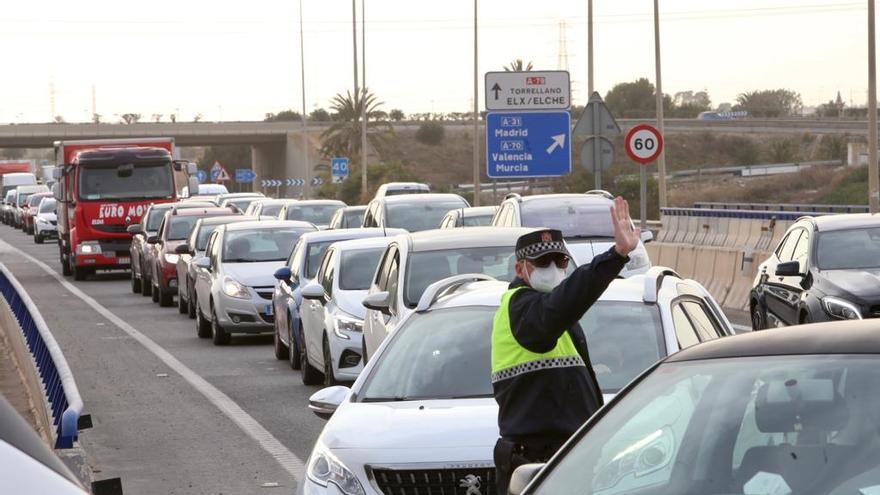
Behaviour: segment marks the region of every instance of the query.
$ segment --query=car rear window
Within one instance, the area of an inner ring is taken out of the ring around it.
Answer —
[[[565,238],[613,238],[613,227],[610,215],[610,205],[598,204],[593,200],[586,198],[549,198],[545,200],[534,200],[523,203],[521,224],[525,227],[542,227],[560,230]]]
[[[455,201],[444,200],[440,201],[420,201],[395,203],[386,205],[387,215],[386,227],[401,228],[411,232],[435,229],[443,218],[450,210],[467,207],[462,201]]]

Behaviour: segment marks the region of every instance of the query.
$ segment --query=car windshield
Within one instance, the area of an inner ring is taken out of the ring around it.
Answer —
[[[195,224],[199,219],[199,217],[191,216],[187,216],[185,217],[171,217],[170,227],[167,234],[167,240],[185,240],[192,231]]]
[[[359,227],[363,224],[363,220],[366,210],[367,209],[359,209],[361,210],[347,211],[343,212],[343,216],[341,228],[355,228]]]
[[[598,204],[593,199],[585,198],[551,198],[527,201],[522,204],[521,225],[525,227],[542,227],[560,230],[565,238],[613,238],[613,228],[609,211],[610,205]]]
[[[272,229],[257,229],[228,231],[224,239],[223,254],[223,261],[229,263],[284,261],[288,258],[297,240],[305,231],[300,229],[280,228]]]
[[[485,215],[475,215],[465,216],[463,219],[463,226],[467,227],[474,226],[489,226],[495,214],[487,214]]]
[[[53,213],[56,208],[56,200],[51,198],[45,198],[40,202],[39,207],[39,213]]]
[[[616,393],[638,375],[665,355],[661,321],[657,306],[636,302],[599,301],[589,309],[580,322],[586,337],[592,364],[603,393],[610,394]]]
[[[339,288],[343,290],[368,290],[381,255],[384,251],[384,247],[373,248],[347,251],[342,253],[341,264],[341,268],[339,276]]]
[[[27,202],[31,195],[36,194],[32,192],[28,193],[22,193],[24,192],[20,193],[19,194],[17,200],[17,204],[19,207],[23,207]]]
[[[307,279],[314,279],[320,266],[320,262],[326,249],[335,241],[324,241],[309,244],[307,251],[305,271]]]
[[[79,179],[79,195],[81,200],[171,198],[175,193],[174,183],[170,162],[154,162],[150,163],[140,163],[135,166],[128,165],[92,167],[87,166],[80,168]]]
[[[880,268],[880,227],[821,232],[817,234],[817,267],[822,270],[853,269],[865,269]]]
[[[163,218],[165,214],[168,210],[167,208],[152,208],[146,222],[146,231],[154,231],[158,230]]]
[[[288,220],[297,220],[309,222],[318,225],[328,225],[336,211],[345,205],[339,204],[325,204],[323,205],[288,205],[285,218]]]
[[[424,189],[416,188],[403,188],[399,189],[389,189],[385,191],[384,196],[394,196],[410,194],[425,194],[430,192]]]
[[[217,224],[205,225],[203,224],[199,229],[196,235],[196,244],[195,249],[199,251],[205,251],[210,236],[221,224]]]
[[[874,493],[880,483],[880,373],[876,356],[813,355],[752,357],[663,364],[611,407],[585,434],[578,435],[573,445],[548,472],[534,491],[539,494],[675,494],[688,495],[725,494],[814,494],[848,495]]]
[[[45,196],[41,196],[33,195],[28,198],[28,206],[31,207],[35,207],[39,205],[39,204]]]
[[[228,206],[230,205],[234,206],[243,212],[250,206],[250,204],[257,200],[259,198],[246,198],[248,199],[234,200],[228,200],[224,202],[224,206]]]
[[[488,275],[502,281],[512,281],[515,277],[515,266],[514,245],[508,246],[472,248],[459,248],[411,253],[408,258],[404,284],[404,301],[408,307],[415,307],[425,289],[432,283],[453,275],[472,273],[480,273]]]
[[[387,348],[379,357],[360,395],[360,400],[366,402],[483,397],[492,397],[493,392],[490,377],[491,332],[495,307],[464,307],[434,310],[426,313],[416,313],[392,333]]]
[[[436,201],[425,201],[403,202],[386,205],[387,218],[386,227],[400,228],[411,232],[415,232],[437,228],[443,217],[451,210],[468,206],[461,201],[440,200]]]
[[[270,204],[268,205],[264,204],[261,211],[260,216],[270,216],[274,217],[278,215],[284,205],[282,204]]]

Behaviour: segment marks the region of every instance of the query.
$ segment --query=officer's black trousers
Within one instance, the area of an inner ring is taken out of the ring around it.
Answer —
[[[513,470],[522,465],[532,463],[546,463],[565,442],[568,438],[556,436],[542,436],[538,435],[525,438],[499,438],[494,449],[494,461],[496,468],[496,483],[498,495],[508,495],[508,489]]]

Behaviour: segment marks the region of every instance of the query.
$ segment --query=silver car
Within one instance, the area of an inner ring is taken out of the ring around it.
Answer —
[[[211,336],[215,345],[229,344],[231,333],[268,333],[274,330],[274,313],[271,300],[274,288],[274,271],[283,266],[296,242],[302,234],[316,230],[313,225],[305,222],[283,221],[252,221],[219,226],[210,236],[206,249],[206,255],[191,261],[196,268],[195,287],[196,324],[199,337],[206,338]]]
[[[57,203],[55,198],[47,197],[42,199],[37,207],[36,213],[34,217],[34,229],[33,234],[34,242],[41,245],[47,237],[57,238],[57,222],[56,209]]]

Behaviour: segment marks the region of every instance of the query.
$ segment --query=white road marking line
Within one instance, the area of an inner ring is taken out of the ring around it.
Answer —
[[[139,331],[82,291],[45,263],[5,242],[0,239],[0,251],[13,252],[32,262],[58,281],[66,289],[141,344],[170,368],[176,372],[237,425],[246,434],[254,440],[281,465],[283,469],[293,476],[298,483],[303,480],[305,469],[303,461],[286,447],[228,396],[200,376],[151,339]]]

